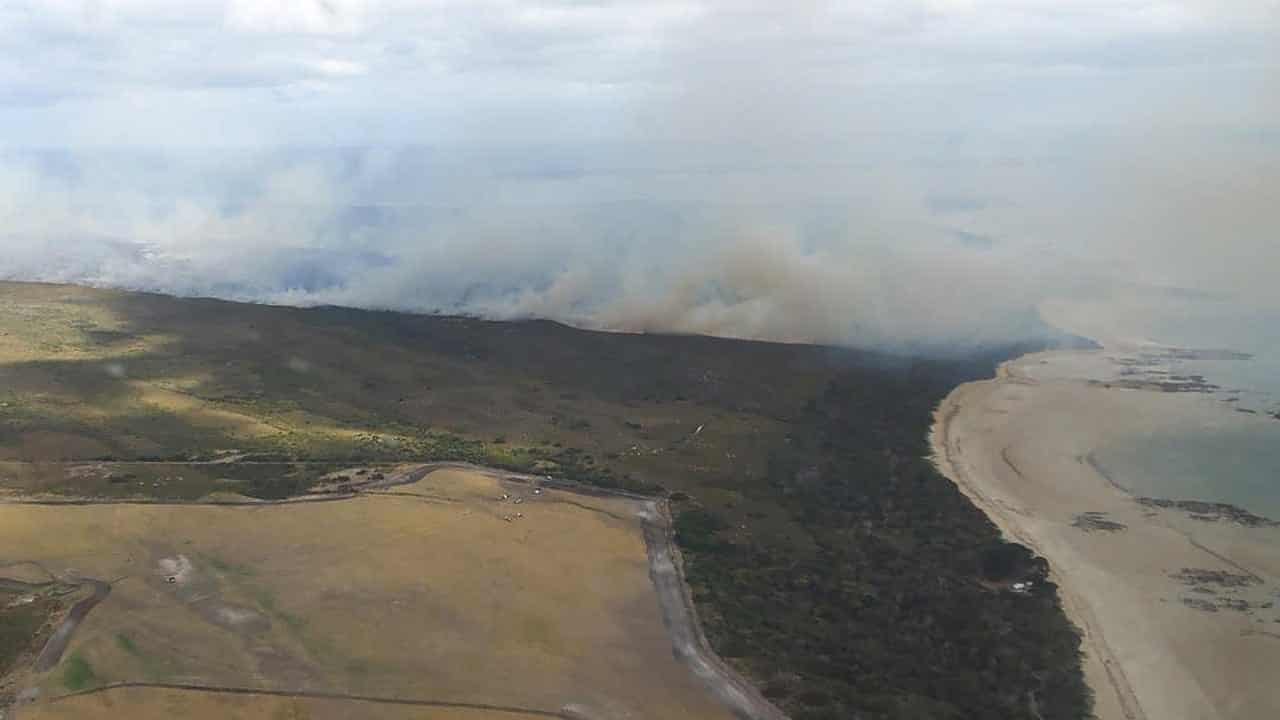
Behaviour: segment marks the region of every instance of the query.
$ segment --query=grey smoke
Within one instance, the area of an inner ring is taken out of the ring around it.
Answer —
[[[875,169],[647,168],[541,168],[535,158],[457,159],[436,170],[420,156],[440,154],[412,149],[265,156],[250,154],[230,167],[224,154],[215,168],[199,157],[63,156],[8,155],[0,177],[6,186],[0,276],[74,282],[293,304],[327,303],[421,311],[465,312],[494,317],[549,317],[591,327],[633,331],[677,331],[784,340],[874,345],[1000,339],[1028,331],[1024,316],[1037,299],[1035,266],[1015,250],[958,241],[948,217],[896,217],[873,198],[840,204],[836,183],[851,192],[870,192]],[[794,187],[768,200],[743,190],[724,202],[724,185],[744,186],[787,175]],[[802,187],[811,171],[828,190],[811,194]]]
[[[1105,2],[1067,9],[1047,2],[694,3],[441,2],[428,10],[412,2],[342,0],[320,15],[311,3],[191,2],[181,9],[149,0],[89,2],[0,8],[0,105],[0,277],[87,283],[255,301],[471,313],[504,318],[538,316],[609,330],[682,332],[890,347],[941,347],[1023,339],[1040,331],[1035,312],[1048,303],[1146,289],[1182,288],[1226,295],[1245,305],[1279,307],[1280,135],[1275,2]]]

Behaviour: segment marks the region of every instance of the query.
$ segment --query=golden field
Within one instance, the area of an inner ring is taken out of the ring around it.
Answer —
[[[88,696],[81,696],[25,710],[22,714],[23,720],[74,720],[99,717],[124,718],[131,720],[171,720],[176,717],[194,720],[347,720],[354,717],[363,720],[534,720],[543,716],[514,712],[432,707],[409,707],[367,702],[342,700],[229,695],[205,692],[158,689],[122,688]]]
[[[593,717],[721,718],[727,715],[674,657],[652,585],[635,501],[543,491],[474,471],[438,470],[417,483],[342,501],[239,507],[196,505],[117,505],[60,506],[0,505],[0,544],[63,574],[113,581],[113,592],[84,621],[60,666],[44,676],[19,676],[19,683],[40,688],[42,701],[22,711],[24,717],[143,717],[161,707],[182,709],[165,717],[234,717],[251,704],[255,718],[293,712],[284,700],[232,698],[167,690],[125,690],[49,703],[74,689],[130,682],[309,691],[389,698],[502,706],[547,712],[575,706]],[[305,717],[324,717],[333,701],[301,701]],[[387,717],[454,716],[396,708]]]

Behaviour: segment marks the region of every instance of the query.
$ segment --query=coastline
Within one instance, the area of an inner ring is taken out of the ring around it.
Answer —
[[[1084,673],[1095,697],[1095,715],[1102,720],[1164,718],[1254,718],[1280,715],[1280,692],[1267,670],[1280,663],[1280,612],[1274,608],[1280,588],[1280,530],[1272,525],[1250,526],[1222,517],[1206,519],[1175,504],[1145,504],[1098,470],[1091,453],[1107,438],[1156,429],[1204,401],[1188,394],[1119,388],[1039,371],[1056,364],[1071,365],[1100,352],[1071,350],[1029,354],[1002,364],[993,379],[967,383],[954,389],[936,409],[930,440],[936,466],[1011,540],[1025,545],[1048,560],[1066,614],[1081,631]]]

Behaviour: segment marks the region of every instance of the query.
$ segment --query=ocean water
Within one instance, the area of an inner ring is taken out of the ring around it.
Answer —
[[[1280,320],[1280,312],[1241,307],[1218,299],[1166,298],[1158,302],[1147,300],[1119,306],[1099,331],[1108,346],[1118,338],[1124,339],[1124,350],[1107,352],[1110,367],[1096,367],[1094,371],[1111,375],[1101,380],[1126,379],[1154,382],[1195,382],[1201,378],[1207,386],[1202,393],[1216,402],[1196,404],[1196,411],[1175,419],[1170,430],[1119,436],[1095,452],[1094,459],[1115,482],[1138,495],[1183,500],[1225,502],[1280,521],[1280,417]],[[1076,319],[1071,329],[1089,334],[1089,322]]]
[[[1273,519],[1280,519],[1280,427],[1239,427],[1228,429],[1191,429],[1120,438],[1094,453],[1094,459],[1114,481],[1137,495],[1165,498],[1225,502]]]

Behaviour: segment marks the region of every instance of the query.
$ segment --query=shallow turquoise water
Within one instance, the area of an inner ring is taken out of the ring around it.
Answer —
[[[1203,302],[1178,301],[1134,308],[1119,308],[1135,337],[1147,337],[1165,346],[1206,350],[1228,350],[1253,355],[1248,359],[1231,359],[1218,355],[1173,360],[1164,367],[1173,375],[1200,375],[1221,389],[1210,394],[1221,402],[1224,421],[1206,422],[1203,416],[1188,416],[1177,430],[1122,437],[1095,452],[1094,458],[1116,482],[1136,494],[1163,498],[1227,502],[1280,521],[1280,420],[1265,418],[1280,411],[1280,312],[1240,307],[1221,301]],[[1240,422],[1237,408],[1253,411],[1252,422]]]
[[[1137,495],[1176,499],[1201,500],[1230,503],[1274,519],[1280,519],[1280,421],[1274,427],[1234,428],[1227,430],[1194,429],[1123,438],[1095,452],[1094,459],[1116,483]]]

